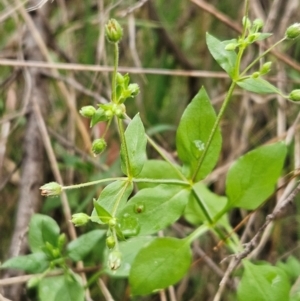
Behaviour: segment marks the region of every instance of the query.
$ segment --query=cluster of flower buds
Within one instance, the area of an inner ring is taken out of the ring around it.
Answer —
[[[260,19],[255,19],[252,23],[249,18],[245,17],[243,19],[243,25],[247,32],[248,33],[246,38],[241,38],[238,40],[234,39],[228,43],[225,47],[225,50],[229,51],[233,51],[237,48],[241,47],[245,48],[247,45],[251,44],[256,41],[259,40],[263,39],[271,35],[269,34],[260,32],[264,24],[262,20]]]
[[[117,73],[117,77],[116,78],[117,84],[116,93],[117,103],[120,104],[124,103],[126,99],[135,97],[139,92],[139,86],[135,83],[129,84],[130,78],[128,74],[122,75],[119,73]]]
[[[99,109],[96,109],[92,106],[85,106],[81,108],[80,113],[83,117],[90,118],[90,120],[91,118],[90,127],[92,127],[96,124],[103,121],[105,122],[110,120],[114,117],[112,116],[117,116],[118,118],[123,119],[125,118],[126,108],[124,104],[122,103],[117,104],[111,102],[107,104],[100,104],[98,108]]]
[[[265,75],[270,72],[271,68],[272,62],[267,62],[263,64],[259,71],[254,72],[251,76],[253,78],[257,78],[261,76]]]

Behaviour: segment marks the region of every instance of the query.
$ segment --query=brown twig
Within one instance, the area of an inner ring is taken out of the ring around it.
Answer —
[[[45,276],[42,273],[40,274],[34,274],[18,276],[5,279],[0,279],[0,287],[9,286],[22,283],[25,283],[33,277]],[[102,266],[94,266],[92,267],[76,268],[72,270],[76,273],[86,273],[98,271],[101,267]],[[53,271],[47,274],[46,277],[51,277],[63,274],[65,272],[62,270],[56,270],[58,271]]]
[[[245,245],[244,251],[238,254],[234,255],[234,263],[230,269],[229,269],[228,273],[231,274],[234,269],[238,266],[241,261],[249,255],[254,248],[258,245],[260,237],[268,225],[276,219],[280,217],[289,204],[293,202],[297,195],[300,191],[300,184],[298,184],[298,185],[287,198],[283,201],[281,203],[278,207],[274,209],[272,213],[267,216],[265,221],[264,223],[259,229],[252,239],[247,243]]]
[[[239,33],[243,32],[242,31],[242,27],[237,23],[227,16],[221,12],[219,11],[213,6],[204,1],[200,0],[189,0],[194,3],[201,8],[217,18],[219,20],[225,24]],[[287,55],[279,52],[273,49],[269,52],[272,54],[277,58],[283,62],[296,70],[300,71],[300,64],[293,60]],[[256,44],[261,45],[264,49],[266,46],[259,42],[258,41]]]
[[[7,59],[0,59],[0,65],[4,66],[27,67],[43,68],[52,69],[56,69],[81,71],[102,72],[112,72],[114,67],[106,66],[88,65],[82,64],[60,63],[49,63],[37,61],[23,61]],[[193,70],[174,70],[166,69],[144,68],[139,68],[123,67],[118,67],[118,71],[122,73],[141,74],[169,75],[174,76],[202,77],[207,78],[228,78],[228,75],[224,72],[203,71]]]

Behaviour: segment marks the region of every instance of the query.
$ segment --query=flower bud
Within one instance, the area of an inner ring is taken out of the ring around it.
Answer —
[[[259,72],[260,72],[261,75],[264,75],[268,73],[271,69],[272,62],[267,62],[263,64]]]
[[[120,251],[115,250],[115,251],[110,252],[109,256],[108,257],[108,265],[111,270],[117,270],[121,265],[121,261],[122,255]]]
[[[259,72],[255,72],[250,76],[253,78],[257,78],[261,75],[260,74]]]
[[[62,190],[62,186],[59,184],[55,182],[50,182],[40,187],[42,197],[43,196],[57,196],[61,194]]]
[[[120,41],[122,37],[123,33],[122,27],[120,25],[115,19],[110,19],[106,25],[105,26],[105,33],[107,38],[109,42],[116,43]]]
[[[79,112],[82,116],[88,118],[92,118],[96,111],[96,110],[93,106],[89,105],[91,106],[86,106],[82,107],[80,111]]]
[[[86,224],[90,219],[90,216],[84,213],[77,213],[72,215],[72,219],[70,220],[76,227],[78,226],[82,226]]]
[[[115,219],[114,217],[110,219],[108,223],[110,227],[115,227],[117,223],[116,217]]]
[[[238,45],[237,43],[230,43],[225,46],[225,50],[230,51],[234,51]]]
[[[105,116],[107,120],[110,120],[114,115],[113,111],[109,109],[105,111]]]
[[[299,37],[300,35],[300,23],[296,23],[288,27],[285,33],[285,36],[290,39],[294,39]]]
[[[63,232],[62,234],[60,234],[58,238],[58,242],[57,245],[59,250],[62,250],[66,242],[66,236]]]
[[[134,83],[128,85],[128,90],[130,91],[131,97],[133,97],[137,95],[140,91],[138,84]]]
[[[259,33],[253,33],[249,35],[247,39],[248,43],[252,43],[256,41],[259,37],[261,34]]]
[[[105,149],[107,145],[105,140],[103,138],[99,138],[99,139],[94,140],[92,144],[92,151],[94,155],[95,156],[101,154]]]
[[[126,108],[124,104],[121,104],[117,106],[114,111],[116,116],[119,118],[123,119],[125,118],[124,114],[126,113]]]
[[[293,90],[289,95],[288,98],[293,101],[300,101],[300,89],[295,89],[297,90]]]
[[[106,244],[109,249],[113,249],[116,243],[115,238],[112,236],[110,236],[106,238]]]
[[[41,280],[42,279],[38,276],[34,276],[32,277],[28,280],[27,285],[26,285],[28,289],[30,289],[34,288],[38,286]]]
[[[60,258],[61,256],[60,250],[56,248],[54,248],[51,250],[52,258]]]
[[[121,85],[121,87],[124,83],[124,77],[121,73],[117,72],[116,79],[117,85]]]
[[[248,17],[244,16],[242,20],[243,27],[247,28],[247,29],[251,27],[251,22]]]
[[[253,25],[257,31],[261,29],[264,25],[264,24],[263,20],[258,18],[259,19],[256,19],[253,21]]]

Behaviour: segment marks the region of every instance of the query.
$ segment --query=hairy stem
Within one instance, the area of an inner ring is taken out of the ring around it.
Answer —
[[[112,101],[113,103],[117,103],[116,94],[116,82],[117,72],[119,57],[119,48],[118,43],[114,43],[114,67],[112,79]]]
[[[268,53],[274,48],[287,39],[285,38],[287,37],[284,37],[269,48],[260,55],[250,64],[249,64],[241,74],[240,76],[244,76],[248,70],[249,70],[263,57]]]
[[[107,178],[94,181],[78,184],[67,186],[63,186],[62,189],[64,190],[68,190],[81,188],[90,186],[100,184],[100,183],[111,182],[119,180],[124,181],[128,180],[128,178],[126,177],[115,177],[113,178]]]

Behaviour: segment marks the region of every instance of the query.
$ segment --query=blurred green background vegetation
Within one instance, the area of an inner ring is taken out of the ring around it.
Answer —
[[[217,111],[228,88],[229,80],[210,55],[205,44],[205,33],[209,32],[220,39],[233,39],[239,34],[233,27],[240,26],[245,2],[236,0],[215,1],[161,0],[137,1],[130,0],[116,1],[94,0],[57,0],[45,4],[41,9],[30,14],[38,31],[43,28],[43,37],[51,62],[103,66],[112,66],[112,46],[104,40],[104,24],[111,17],[116,18],[124,28],[124,36],[120,45],[120,67],[134,67],[131,78],[140,85],[141,92],[136,99],[127,101],[127,114],[132,117],[139,111],[148,133],[168,152],[174,156],[175,132],[184,109],[203,84],[206,88]],[[111,126],[106,153],[95,159],[90,154],[86,142],[98,137],[104,130],[102,124],[91,131],[87,120],[74,115],[58,84],[65,83],[77,112],[84,105],[97,105],[100,100],[110,99],[110,72],[104,71],[97,72],[76,70],[76,65],[73,70],[60,70],[56,76],[47,69],[39,69],[38,75],[47,97],[40,100],[40,106],[47,108],[43,116],[60,171],[65,184],[84,182],[120,174],[119,161],[119,148],[117,132]],[[19,3],[1,0],[0,4],[0,122],[0,261],[7,259],[15,226],[20,197],[20,186],[24,175],[21,168],[27,151],[24,146],[31,104],[26,103],[26,79],[23,68],[2,63],[6,59],[20,61],[28,56],[26,40],[32,31],[25,28],[28,24],[19,10],[6,15]],[[272,96],[260,96],[244,93],[237,90],[222,122],[223,144],[222,154],[217,167],[218,171],[208,181],[211,189],[220,194],[224,194],[224,176],[229,164],[243,153],[270,140],[285,138],[298,113],[298,107]],[[299,236],[299,197],[290,213],[276,225],[259,257],[272,262],[290,250],[299,258]],[[300,20],[299,1],[284,1],[278,6],[277,1],[259,0],[250,2],[250,18],[263,18],[273,35],[268,44],[282,38],[286,26]],[[177,300],[212,300],[220,278],[195,253],[195,263],[186,277],[176,288]],[[273,62],[272,80],[288,93],[292,89],[299,88],[300,78],[299,74],[300,42],[295,42],[276,50],[292,61],[289,65],[277,56],[271,55],[267,58]],[[93,197],[98,197],[101,187],[90,187],[68,193],[68,199],[72,212],[91,211]],[[44,213],[52,216],[61,224],[62,231],[66,231],[66,222],[63,217],[60,198],[40,199],[39,204],[30,210]],[[145,298],[130,298],[126,280],[104,278],[115,300],[161,300],[158,295]],[[222,250],[215,252],[211,249],[217,242],[214,237],[201,238],[201,247],[211,259],[218,264],[226,252]],[[299,136],[291,148],[286,170],[299,169]],[[257,215],[256,221],[253,225],[253,234],[262,223],[266,214],[274,207],[275,197]],[[45,154],[42,178],[47,182],[54,180],[50,163]],[[88,258],[86,264],[101,263],[101,250],[104,245],[99,245],[99,251]],[[254,45],[245,58],[245,64],[258,55],[262,48]],[[233,225],[238,223],[246,212],[234,211],[231,217]],[[102,300],[98,287],[92,287],[92,297],[96,300]],[[76,128],[78,117],[86,129],[86,136]],[[150,146],[148,152],[149,158],[158,158],[156,153]],[[97,226],[90,225],[77,230],[79,234]],[[179,235],[174,228],[170,228],[172,235]],[[227,300],[234,300],[228,291]],[[179,226],[185,225],[185,221],[180,221]],[[42,60],[39,56],[30,60]],[[22,235],[26,235],[26,229],[22,229]],[[200,71],[194,76],[193,71]],[[161,74],[167,70],[168,75]]]

